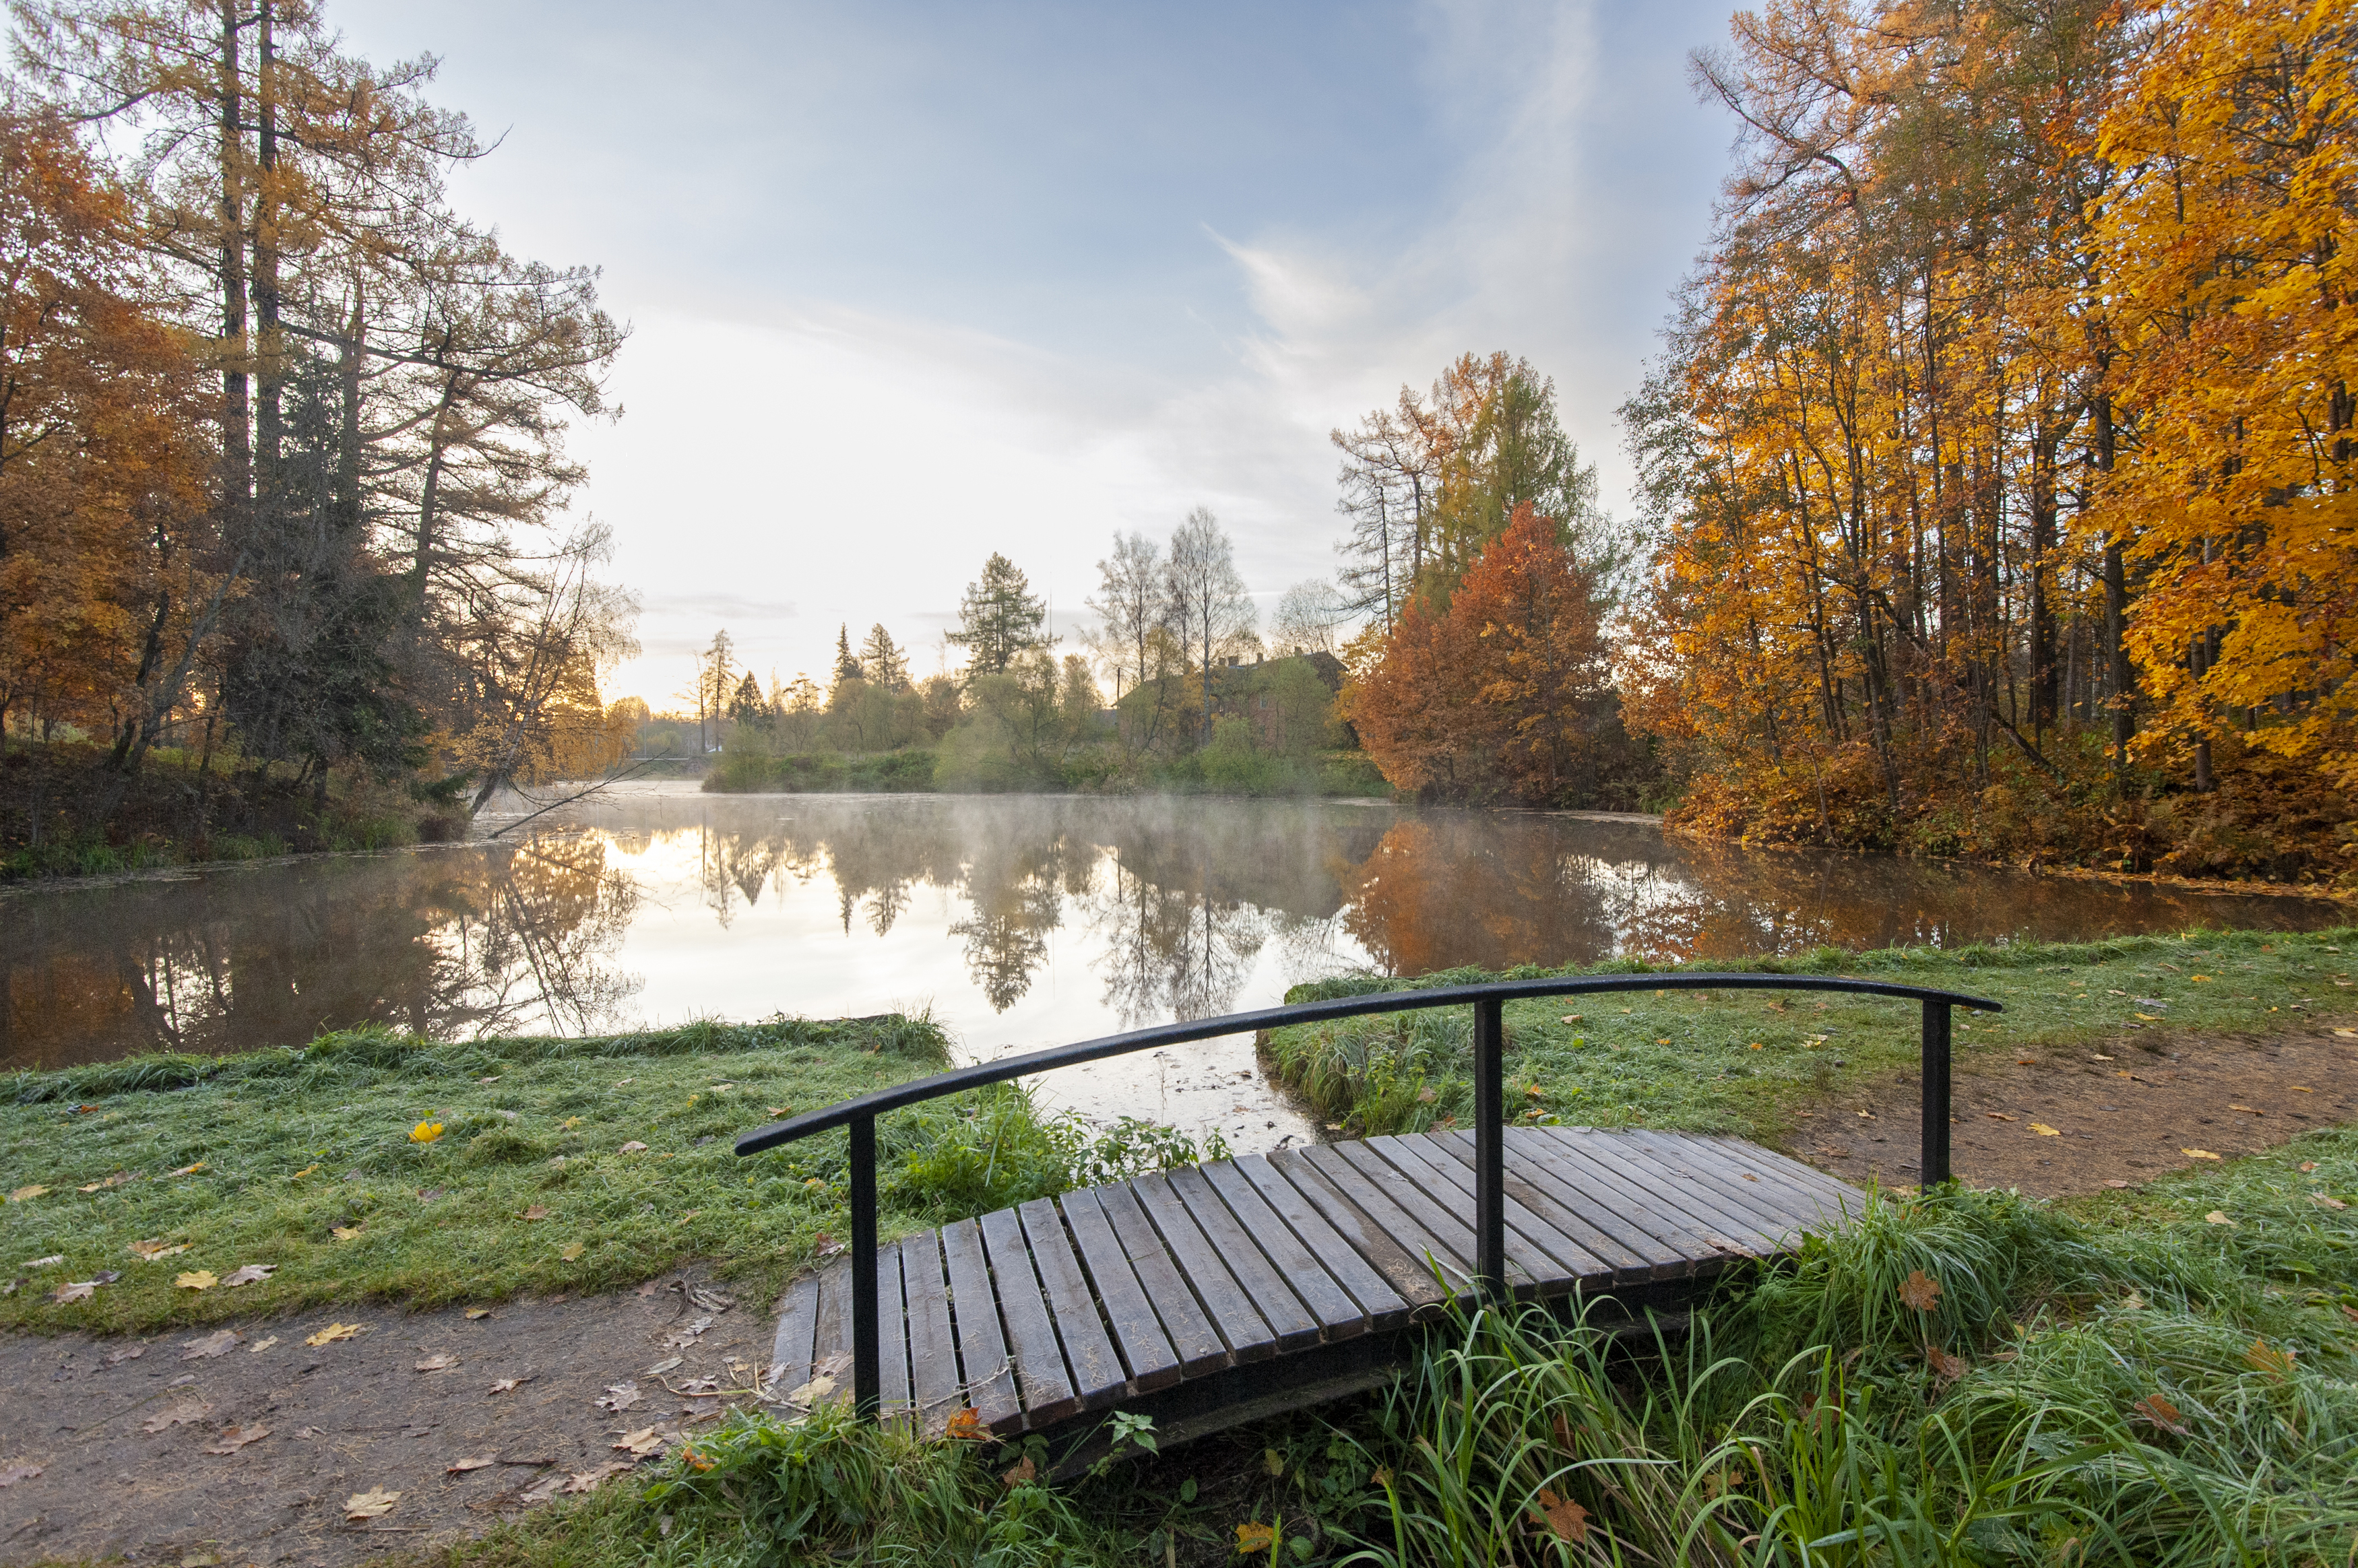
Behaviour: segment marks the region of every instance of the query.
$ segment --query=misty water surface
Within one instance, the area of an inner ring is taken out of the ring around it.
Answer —
[[[1412,975],[1460,965],[1559,964],[1613,957],[1707,957],[2010,936],[2074,937],[2212,924],[2293,927],[2333,924],[2336,905],[2284,896],[2202,894],[1833,853],[1751,850],[1666,838],[1654,826],[1532,813],[1411,810],[1367,803],[1061,797],[705,795],[676,784],[633,788],[491,842],[378,856],[324,858],[0,896],[0,1065],[56,1065],[163,1048],[213,1052],[304,1043],[324,1030],[375,1021],[445,1038],[514,1033],[592,1033],[713,1017],[836,1016],[930,1008],[971,1057],[1274,1003],[1293,983],[1357,967]],[[1262,1147],[1309,1130],[1259,1078],[1249,1041],[1232,1040],[1058,1075],[1049,1098],[1095,1117],[1143,1114]]]

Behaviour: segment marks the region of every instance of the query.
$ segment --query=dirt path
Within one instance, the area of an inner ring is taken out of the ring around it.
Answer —
[[[638,1462],[619,1439],[692,1431],[719,1414],[727,1390],[746,1387],[767,1357],[771,1324],[759,1303],[717,1311],[712,1287],[692,1275],[609,1296],[511,1302],[477,1319],[457,1307],[412,1314],[377,1304],[142,1339],[0,1336],[0,1561],[118,1556],[167,1564],[344,1564],[485,1527],[496,1514]],[[400,1493],[387,1512],[350,1521],[347,1500],[370,1491]],[[363,1331],[314,1346],[306,1341],[341,1320]],[[40,1473],[5,1479],[29,1464]]]
[[[2358,1031],[2349,1020],[2325,1020],[2258,1041],[2191,1040],[2159,1030],[2063,1054],[2043,1054],[1955,1077],[1951,1157],[1955,1173],[1976,1186],[2016,1187],[2031,1195],[2055,1197],[2144,1181],[2198,1162],[2184,1151],[2194,1148],[2229,1159],[2278,1144],[2309,1130],[2358,1120]],[[1887,1184],[1913,1184],[1918,1176],[1920,1087],[1911,1077],[1831,1101],[1812,1115],[1790,1141],[1791,1153],[1855,1182],[1873,1174]]]

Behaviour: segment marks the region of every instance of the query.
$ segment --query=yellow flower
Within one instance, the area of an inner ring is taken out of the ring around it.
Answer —
[[[430,1143],[442,1136],[445,1130],[443,1123],[432,1121],[421,1121],[411,1130],[409,1136],[411,1141],[420,1143]]]

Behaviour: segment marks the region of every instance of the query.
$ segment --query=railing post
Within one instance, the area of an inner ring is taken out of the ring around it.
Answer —
[[[1475,1001],[1474,1056],[1476,1099],[1476,1220],[1477,1290],[1484,1301],[1495,1304],[1506,1301],[1503,1194],[1503,1000],[1494,997]]]
[[[1947,1000],[1926,999],[1922,1003],[1921,1054],[1921,1103],[1920,1187],[1926,1191],[1951,1179],[1951,1074],[1952,1006]]]
[[[862,1116],[849,1124],[851,1191],[851,1229],[853,1382],[856,1413],[874,1417],[882,1408],[881,1341],[878,1284],[875,1119]]]

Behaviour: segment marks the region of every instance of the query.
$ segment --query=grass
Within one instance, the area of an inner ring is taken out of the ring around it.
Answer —
[[[849,1227],[844,1134],[823,1135],[749,1162],[733,1155],[732,1136],[795,1108],[809,1109],[941,1067],[946,1041],[931,1021],[890,1015],[838,1024],[785,1019],[584,1040],[520,1038],[449,1044],[373,1031],[331,1034],[305,1048],[219,1057],[157,1056],[0,1079],[0,1191],[27,1195],[0,1207],[0,1278],[22,1281],[0,1301],[0,1327],[126,1333],[334,1302],[395,1297],[414,1304],[613,1288],[701,1258],[760,1292],[771,1292]],[[1059,1191],[1076,1181],[1195,1158],[1186,1139],[1133,1122],[1092,1140],[1074,1123],[1044,1119],[1019,1090],[1003,1088],[901,1112],[880,1124],[882,1217],[887,1233]],[[276,1265],[268,1280],[234,1288],[178,1289],[178,1276],[201,1271],[222,1280],[246,1264]],[[82,1301],[53,1303],[53,1288],[119,1273]],[[186,1249],[148,1261],[130,1250],[135,1241]]]
[[[795,1425],[741,1415],[631,1485],[411,1560],[445,1568],[836,1563],[1370,1564],[1646,1563],[1671,1565],[2100,1563],[2320,1568],[2350,1563],[2358,1514],[2358,1131],[2337,1129],[2220,1169],[2169,1178],[2142,1192],[2063,1206],[1952,1188],[1921,1198],[1877,1195],[1859,1224],[1723,1290],[1683,1336],[1665,1333],[1633,1354],[1568,1312],[1466,1315],[1436,1326],[1390,1390],[1154,1455],[1151,1429],[1130,1455],[1065,1487],[1039,1485],[1045,1450],[914,1439],[861,1425],[834,1405]]]
[[[1790,1133],[1794,1111],[1846,1087],[1917,1070],[1920,1019],[1914,1003],[1858,998],[1731,991],[1606,994],[1509,1003],[1506,1009],[1508,1090],[1528,1119],[1733,1133],[1774,1143]],[[1915,946],[1853,954],[1827,948],[1803,957],[1655,966],[1634,960],[1598,967],[1595,973],[1671,973],[1682,969],[1856,976],[1946,989],[2003,1002],[2003,1014],[1955,1013],[1957,1065],[2059,1054],[2099,1041],[2139,1042],[2158,1051],[2177,1034],[2264,1035],[2299,1019],[2349,1011],[2358,928],[2304,933],[2204,932],[2079,944],[2014,943],[1947,951]],[[1275,1030],[1264,1047],[1273,1072],[1328,1119],[1357,1134],[1413,1130],[1471,1117],[1470,1014],[1457,1007]],[[1359,975],[1294,988],[1288,1000],[1559,972],[1522,968],[1496,978],[1479,970],[1453,970],[1407,981]]]

